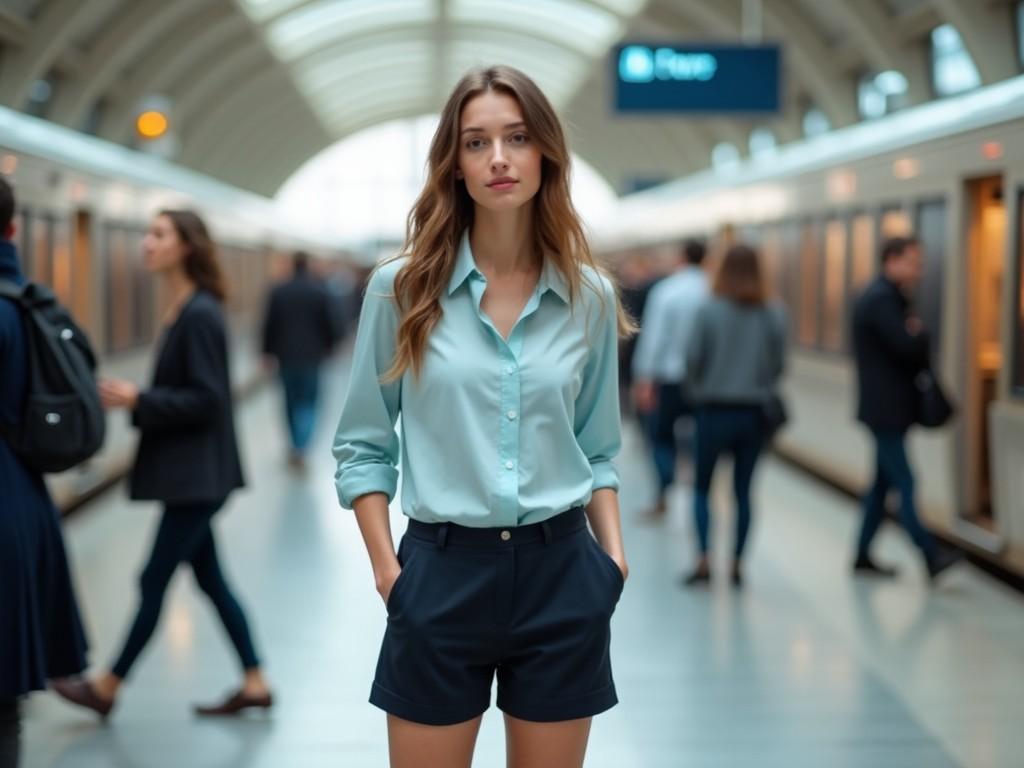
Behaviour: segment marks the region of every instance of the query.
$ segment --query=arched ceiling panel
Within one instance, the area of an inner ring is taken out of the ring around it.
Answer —
[[[52,75],[54,99],[40,109],[48,118],[76,126],[88,115],[99,115],[99,135],[123,141],[133,141],[134,109],[150,94],[170,95],[183,148],[181,158],[200,169],[265,186],[286,158],[310,155],[327,143],[384,120],[438,111],[450,87],[471,66],[508,62],[534,77],[571,125],[581,126],[575,148],[619,186],[655,173],[677,174],[703,166],[714,143],[728,140],[745,151],[751,129],[769,125],[782,142],[800,137],[803,110],[812,105],[826,111],[835,127],[857,120],[855,86],[861,74],[896,69],[908,78],[910,104],[931,98],[927,40],[931,30],[941,22],[955,25],[986,84],[1018,74],[1011,2],[1002,0],[716,0],[350,0],[9,0],[0,11],[0,103],[24,109],[34,81]],[[785,51],[785,90],[783,114],[762,120],[716,116],[702,119],[626,117],[613,114],[608,50],[624,39],[780,41]],[[292,128],[290,144],[273,153],[273,168],[239,168],[255,154],[275,148],[275,127]],[[278,121],[275,109],[290,113],[290,120]],[[744,13],[760,4],[760,15]]]

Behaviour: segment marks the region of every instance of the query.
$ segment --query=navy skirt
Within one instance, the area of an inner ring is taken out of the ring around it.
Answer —
[[[87,644],[71,581],[59,517],[40,476],[28,471],[0,439],[0,699],[14,698],[34,690],[45,689],[48,679],[78,674],[85,669]]]

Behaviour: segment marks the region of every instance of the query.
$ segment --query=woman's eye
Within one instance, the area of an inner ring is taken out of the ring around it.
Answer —
[[[477,149],[483,146],[483,139],[475,138],[470,140],[466,144],[467,149]]]
[[[526,134],[522,133],[517,133],[512,136],[510,140],[512,144],[523,144],[529,142],[529,138]]]

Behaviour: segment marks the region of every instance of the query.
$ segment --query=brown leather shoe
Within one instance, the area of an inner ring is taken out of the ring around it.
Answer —
[[[230,716],[238,714],[248,709],[256,709],[269,710],[273,705],[273,697],[269,692],[262,696],[256,697],[245,694],[241,689],[218,705],[200,706],[194,706],[194,713],[198,716]]]
[[[115,702],[101,697],[90,682],[84,679],[71,679],[66,678],[53,680],[50,684],[53,690],[66,701],[91,710],[99,714],[101,718],[106,719],[113,708]]]

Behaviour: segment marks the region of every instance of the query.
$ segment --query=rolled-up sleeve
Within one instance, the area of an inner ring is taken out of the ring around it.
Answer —
[[[401,380],[383,384],[381,377],[391,367],[395,355],[398,320],[395,304],[392,296],[394,275],[399,267],[389,264],[374,272],[369,282],[360,317],[350,376],[349,386],[333,445],[333,454],[337,462],[335,480],[339,501],[344,508],[351,509],[355,499],[365,494],[378,492],[386,494],[389,501],[394,498],[397,488],[399,452],[399,440],[395,430],[401,402]]]
[[[606,488],[619,489],[619,474],[613,462],[621,447],[621,431],[618,388],[617,300],[611,283],[602,276],[601,283],[604,306],[598,301],[593,302],[598,306],[592,314],[596,320],[590,335],[592,346],[584,371],[582,385],[575,404],[574,431],[578,443],[591,465],[593,476],[592,490]]]

